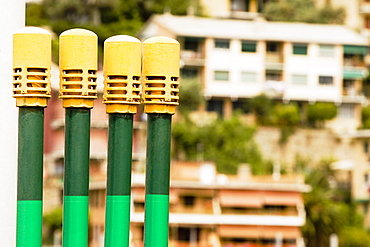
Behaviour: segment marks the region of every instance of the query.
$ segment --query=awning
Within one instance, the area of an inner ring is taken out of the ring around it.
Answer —
[[[297,227],[285,227],[269,226],[267,227],[265,226],[264,225],[262,235],[261,233],[262,238],[266,238],[270,239],[275,238],[280,233],[283,238],[284,239],[294,239],[299,238],[301,237],[301,233],[299,228]]]
[[[293,206],[302,205],[303,201],[301,193],[297,192],[286,192],[264,191],[251,191],[239,190],[241,191],[233,190],[221,190],[219,194],[220,201],[221,207],[237,207],[260,208],[266,205],[278,205]]]
[[[249,191],[241,190],[243,191],[227,190],[221,190],[219,194],[220,202],[221,206],[224,207],[244,207],[255,208],[259,208],[263,206],[263,200],[262,193],[259,191]]]
[[[343,71],[343,79],[362,79],[366,77],[368,72],[367,71],[364,67],[364,69],[355,69],[347,68],[345,67]]]
[[[260,226],[238,226],[224,225],[220,225],[218,228],[218,233],[220,237],[237,238],[260,238],[263,230],[264,229]]]
[[[303,199],[301,194],[297,192],[274,192],[268,191],[270,192],[264,192],[264,204],[267,205],[277,205],[292,206],[303,205]]]
[[[343,46],[344,54],[351,54],[356,55],[354,54],[366,55],[368,52],[368,47],[366,46],[361,46],[349,45],[345,45]]]
[[[254,239],[263,238],[270,239],[275,237],[280,234],[284,239],[296,239],[301,237],[301,233],[299,227],[264,226],[245,226],[247,225],[242,226],[220,225],[218,228],[218,233],[220,237],[235,238],[256,238]]]

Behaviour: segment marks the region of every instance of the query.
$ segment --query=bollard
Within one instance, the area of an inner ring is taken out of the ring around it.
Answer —
[[[132,152],[132,142],[133,116],[137,110],[137,106],[140,102],[141,53],[141,42],[137,39],[133,37],[124,35],[119,35],[108,38],[104,44],[104,90],[103,101],[106,105],[106,111],[109,115],[108,146],[108,158],[106,204],[105,227],[105,247],[129,247],[130,218],[130,202],[131,180]]]
[[[93,32],[83,29],[72,29],[64,32],[60,35],[59,63],[60,69],[60,93],[59,97],[63,100],[63,107],[66,108],[65,123],[65,151],[64,174],[63,219],[62,246],[66,247],[88,247],[88,200],[89,186],[90,118],[90,113],[94,101],[97,97],[97,36]]]
[[[17,204],[17,217],[16,246],[42,247],[42,205],[43,183],[43,163],[44,109],[51,94],[50,85],[51,53],[51,34],[47,31],[43,29],[34,27],[28,27],[18,30],[13,36],[13,96],[16,100],[16,104],[19,108],[18,165]]]
[[[169,38],[162,36],[150,38],[143,42],[143,96],[143,100],[145,111],[148,115],[147,140],[146,174],[145,209],[144,232],[144,247],[168,247],[169,204],[170,150],[171,132],[171,117],[175,112],[175,108],[178,104],[179,82],[179,68],[180,46],[176,40]]]

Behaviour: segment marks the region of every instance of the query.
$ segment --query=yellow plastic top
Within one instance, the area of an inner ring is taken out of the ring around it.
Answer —
[[[142,100],[145,105],[145,113],[162,113],[175,114],[175,106],[178,105],[179,81],[180,48],[179,42],[171,38],[162,36],[158,36],[150,38],[143,42],[143,67],[142,71],[143,79],[142,83],[143,87],[143,93]]]
[[[69,29],[61,34],[59,43],[60,47],[59,52],[60,82],[60,98],[63,99],[63,107],[93,108],[93,100],[97,98],[97,46],[98,36],[90,30],[76,28],[78,29]]]
[[[85,29],[81,29],[80,28],[67,30],[60,34],[59,65],[61,69],[69,69],[84,68],[93,70],[97,70],[97,45],[98,39],[97,35],[93,32]]]
[[[48,99],[51,95],[50,80],[51,58],[51,35],[47,30],[36,27],[27,27],[17,30],[13,35],[13,95],[16,99],[16,104],[18,107],[23,106],[33,106],[46,107]]]
[[[136,113],[137,109],[136,105],[140,104],[140,94],[141,62],[141,49],[142,51],[141,43],[137,38],[125,35],[117,35],[107,39],[104,44],[104,90],[103,101],[106,105],[106,109],[107,113]]]

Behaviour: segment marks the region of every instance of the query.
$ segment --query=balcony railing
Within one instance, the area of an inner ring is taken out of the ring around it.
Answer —
[[[181,53],[181,59],[184,63],[184,65],[191,66],[204,66],[205,63],[204,54],[201,52],[189,50],[182,50]]]
[[[369,14],[370,12],[370,4],[368,3],[363,3],[360,5],[360,9],[359,12],[362,14]]]
[[[366,67],[350,66],[344,66],[343,69],[343,78],[346,79],[361,79],[365,78],[368,74]]]

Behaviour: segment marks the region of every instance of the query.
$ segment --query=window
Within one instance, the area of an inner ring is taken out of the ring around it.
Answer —
[[[355,114],[355,109],[354,104],[341,104],[339,108],[339,111],[338,116],[341,118],[354,118]]]
[[[200,228],[192,227],[193,228],[183,227],[179,227],[177,233],[178,231],[178,241],[181,242],[197,242],[199,241],[200,233]]]
[[[194,206],[195,202],[195,197],[193,196],[183,196],[183,204],[186,206]]]
[[[222,100],[211,100],[207,101],[207,111],[213,112],[217,112],[219,116],[223,116],[223,110],[224,104]]]
[[[253,82],[251,83],[256,82],[256,73],[254,72],[241,72],[241,82],[246,82],[248,83]]]
[[[214,74],[214,80],[219,81],[228,81],[229,79],[229,71],[215,71]]]
[[[197,38],[189,37],[185,37],[184,40],[184,50],[187,50],[198,51],[199,39]]]
[[[254,41],[242,41],[241,44],[241,51],[244,52],[256,52],[256,42]]]
[[[181,69],[180,74],[181,72],[181,77],[184,78],[195,78],[199,76],[199,70],[195,68],[189,67],[191,68],[187,67],[184,67],[186,68]]]
[[[319,45],[319,56],[326,57],[330,57],[334,56],[334,46],[332,45]]]
[[[292,77],[292,84],[296,84],[301,85],[307,84],[307,75],[297,74],[293,74]]]
[[[232,0],[231,3],[231,10],[234,11],[244,11],[248,12],[249,10],[249,0]]]
[[[297,44],[293,44],[293,54],[296,55],[307,55],[307,44],[299,44],[295,43]]]
[[[279,46],[277,42],[267,42],[266,45],[266,51],[269,52],[278,52],[279,50]]]
[[[281,72],[269,71],[267,72],[266,73],[266,81],[282,81],[282,74]]]
[[[215,48],[222,49],[229,49],[230,47],[230,40],[226,39],[215,39]]]
[[[331,76],[319,76],[319,84],[322,85],[333,85],[333,77]]]

